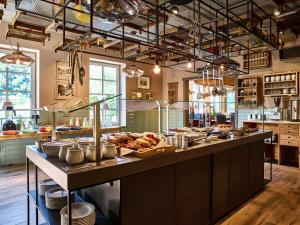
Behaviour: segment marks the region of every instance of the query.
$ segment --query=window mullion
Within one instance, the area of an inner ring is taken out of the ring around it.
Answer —
[[[6,101],[9,101],[8,96],[8,65],[6,65],[6,77],[5,75],[6,81],[6,88],[5,86],[6,92]]]

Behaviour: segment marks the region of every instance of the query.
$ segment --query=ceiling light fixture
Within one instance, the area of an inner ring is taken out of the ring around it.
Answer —
[[[34,61],[31,57],[27,56],[22,52],[19,49],[19,44],[17,44],[17,50],[9,54],[5,55],[0,58],[0,62],[11,64],[24,65],[30,65],[35,62]]]
[[[192,63],[189,59],[189,62],[187,64],[187,68],[190,69],[192,68]]]
[[[277,8],[275,9],[274,10],[273,15],[275,16],[279,16],[281,13],[281,11]]]
[[[143,75],[144,74],[144,70],[143,70],[135,65],[126,65],[126,66],[123,70],[123,71],[126,75],[127,77],[132,78],[139,77]]]
[[[176,6],[172,6],[170,9],[173,14],[176,15],[179,13],[179,8]]]
[[[156,65],[154,67],[153,71],[155,74],[159,74],[161,71],[161,69],[159,65],[158,64],[157,62]]]

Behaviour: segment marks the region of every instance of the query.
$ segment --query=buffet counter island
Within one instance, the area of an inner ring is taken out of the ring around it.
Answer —
[[[56,157],[49,157],[35,146],[26,146],[27,165],[31,162],[35,165],[36,173],[35,188],[39,188],[38,169],[41,170],[68,193],[68,216],[72,219],[71,200],[74,193],[76,201],[87,201],[95,205],[97,212],[96,224],[147,225],[193,225],[210,224],[215,222],[246,201],[252,196],[264,188],[264,139],[272,137],[271,131],[264,132],[258,131],[239,137],[233,137],[204,143],[183,149],[178,149],[174,152],[146,158],[140,158],[128,155],[122,155],[122,151],[113,159],[102,160],[99,164],[86,162],[75,166],[70,166]],[[38,191],[30,192],[28,183],[28,195],[32,196],[42,214],[50,224],[60,224],[60,210],[50,210],[45,207],[45,201]],[[29,180],[29,166],[27,166],[27,175]],[[71,219],[68,224],[72,224]]]

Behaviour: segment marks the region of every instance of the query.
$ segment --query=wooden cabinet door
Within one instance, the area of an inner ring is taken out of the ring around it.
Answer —
[[[219,218],[223,216],[230,210],[229,199],[229,150],[226,150],[219,153],[213,155],[213,172],[212,202],[212,220],[215,221]]]
[[[239,205],[240,204],[249,197],[249,143],[248,145],[244,145],[231,149],[230,148],[229,171],[229,187],[230,205],[231,209]]]
[[[257,142],[251,143],[250,147],[249,158],[249,192],[250,194],[254,194],[260,190],[264,187],[264,145],[263,140]]]
[[[199,158],[180,163],[175,166],[175,211],[176,225],[205,225],[210,223],[210,174],[211,156],[206,156]]]
[[[121,225],[174,225],[174,167],[166,167],[147,172],[138,174],[127,177],[121,179]]]

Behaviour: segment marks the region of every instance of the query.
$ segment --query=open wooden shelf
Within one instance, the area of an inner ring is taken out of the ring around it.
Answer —
[[[261,91],[260,93],[261,87],[261,81],[259,77],[247,77],[243,78],[238,78],[237,98],[238,106],[239,107],[241,108],[246,107],[251,108],[256,107],[260,104],[261,98]]]
[[[263,95],[266,96],[272,97],[273,96],[297,96],[299,92],[298,89],[298,79],[299,73],[297,72],[281,72],[283,73],[270,74],[264,75],[263,80]],[[290,76],[290,79],[286,80],[282,80],[272,81],[271,80],[272,77],[278,77],[285,76],[286,78],[286,74]],[[284,89],[288,91],[288,93],[284,93]],[[294,79],[292,78],[294,75]]]

